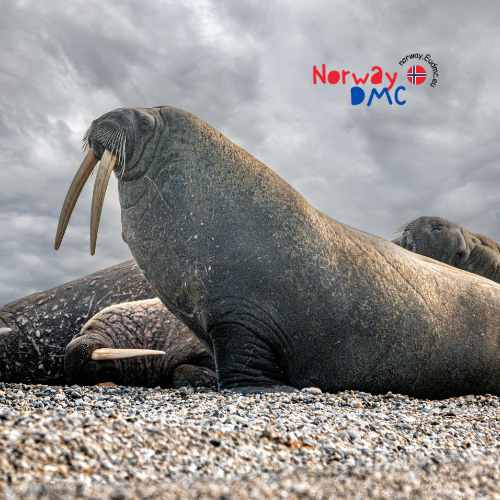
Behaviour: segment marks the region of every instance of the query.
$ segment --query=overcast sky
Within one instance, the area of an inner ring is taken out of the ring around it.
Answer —
[[[500,2],[490,1],[297,1],[291,2],[206,1],[196,2],[125,0],[117,1],[1,1],[0,42],[0,304],[86,274],[130,257],[127,246],[122,242],[116,184],[106,199],[96,256],[89,257],[89,187],[83,193],[60,251],[56,253],[52,247],[59,211],[68,186],[82,158],[81,137],[93,119],[115,107],[169,105],[185,108],[204,119],[277,171],[317,207],[338,220],[388,238],[405,222],[420,215],[439,215],[500,240],[500,53]],[[407,86],[405,107],[375,102],[371,107],[350,105],[347,86],[313,86],[311,67],[325,63],[329,69],[348,69],[362,74],[378,64],[386,71],[400,71],[398,83]],[[416,52],[429,53],[439,66],[438,87],[408,85],[397,62],[404,55]]]

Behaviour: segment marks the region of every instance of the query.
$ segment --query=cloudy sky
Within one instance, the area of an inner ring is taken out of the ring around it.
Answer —
[[[492,1],[294,1],[287,2],[205,1],[24,1],[1,0],[0,27],[0,304],[130,258],[128,249],[122,241],[116,188],[105,204],[96,257],[89,257],[89,188],[84,191],[60,251],[56,253],[52,247],[59,210],[70,181],[81,160],[81,138],[92,119],[116,107],[170,104],[194,112],[276,170],[316,206],[337,220],[389,238],[402,223],[421,215],[440,215],[500,240],[500,63],[500,3]],[[399,71],[398,84],[406,85],[406,106],[389,106],[386,102],[354,107],[349,103],[349,86],[312,85],[313,64],[363,73],[378,64],[386,71]],[[402,56],[413,52],[429,53],[438,64],[440,74],[437,88],[410,85],[403,77],[404,69],[397,64]]]

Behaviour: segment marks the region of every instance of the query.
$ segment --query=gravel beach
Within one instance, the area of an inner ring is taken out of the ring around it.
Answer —
[[[306,389],[297,393],[244,396],[207,391],[151,389],[116,386],[62,387],[0,383],[0,494],[6,499],[75,498],[117,499],[140,498],[402,498],[500,498],[500,397],[470,396],[439,401],[418,400],[399,395],[375,396],[357,392],[326,394],[317,389]]]

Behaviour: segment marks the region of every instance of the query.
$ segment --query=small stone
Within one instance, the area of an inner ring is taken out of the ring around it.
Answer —
[[[322,394],[323,391],[320,388],[316,387],[308,387],[301,389],[301,392],[312,394]]]

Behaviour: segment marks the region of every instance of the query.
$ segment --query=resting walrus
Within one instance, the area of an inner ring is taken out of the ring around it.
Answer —
[[[167,309],[157,297],[138,301],[115,304],[104,309],[92,317],[66,347],[64,366],[67,382],[85,384],[92,384],[105,381],[126,385],[159,386],[163,387],[200,386],[210,387],[215,386],[216,380],[212,358],[209,351],[191,331]],[[140,358],[132,358],[131,354],[135,349]],[[91,355],[96,352],[100,353],[97,358]],[[124,359],[119,358],[122,350]],[[164,355],[150,355],[156,352]]]
[[[498,243],[483,235],[471,232],[459,225],[440,217],[422,216],[407,224],[402,231],[401,236],[393,241],[409,250],[435,259],[456,267],[488,278],[496,282],[500,282],[500,247]]]
[[[376,393],[391,391],[424,397],[443,397],[467,393],[500,393],[500,285],[413,253],[387,241],[339,223],[310,206],[305,199],[272,170],[194,115],[172,107],[117,109],[93,121],[87,136],[88,152],[68,192],[61,213],[55,245],[58,249],[81,188],[99,162],[93,197],[91,223],[91,250],[93,254],[103,201],[110,173],[117,174],[122,218],[122,234],[147,280],[154,285],[162,301],[213,349],[219,388],[241,391],[263,391],[317,386],[326,391],[353,389]]]
[[[70,383],[91,384],[110,381],[120,384],[173,387],[181,385],[214,385],[215,375],[209,370],[213,365],[209,352],[187,327],[163,306],[132,259],[43,292],[39,292],[10,303],[0,308],[0,381],[9,382],[58,384]]]

